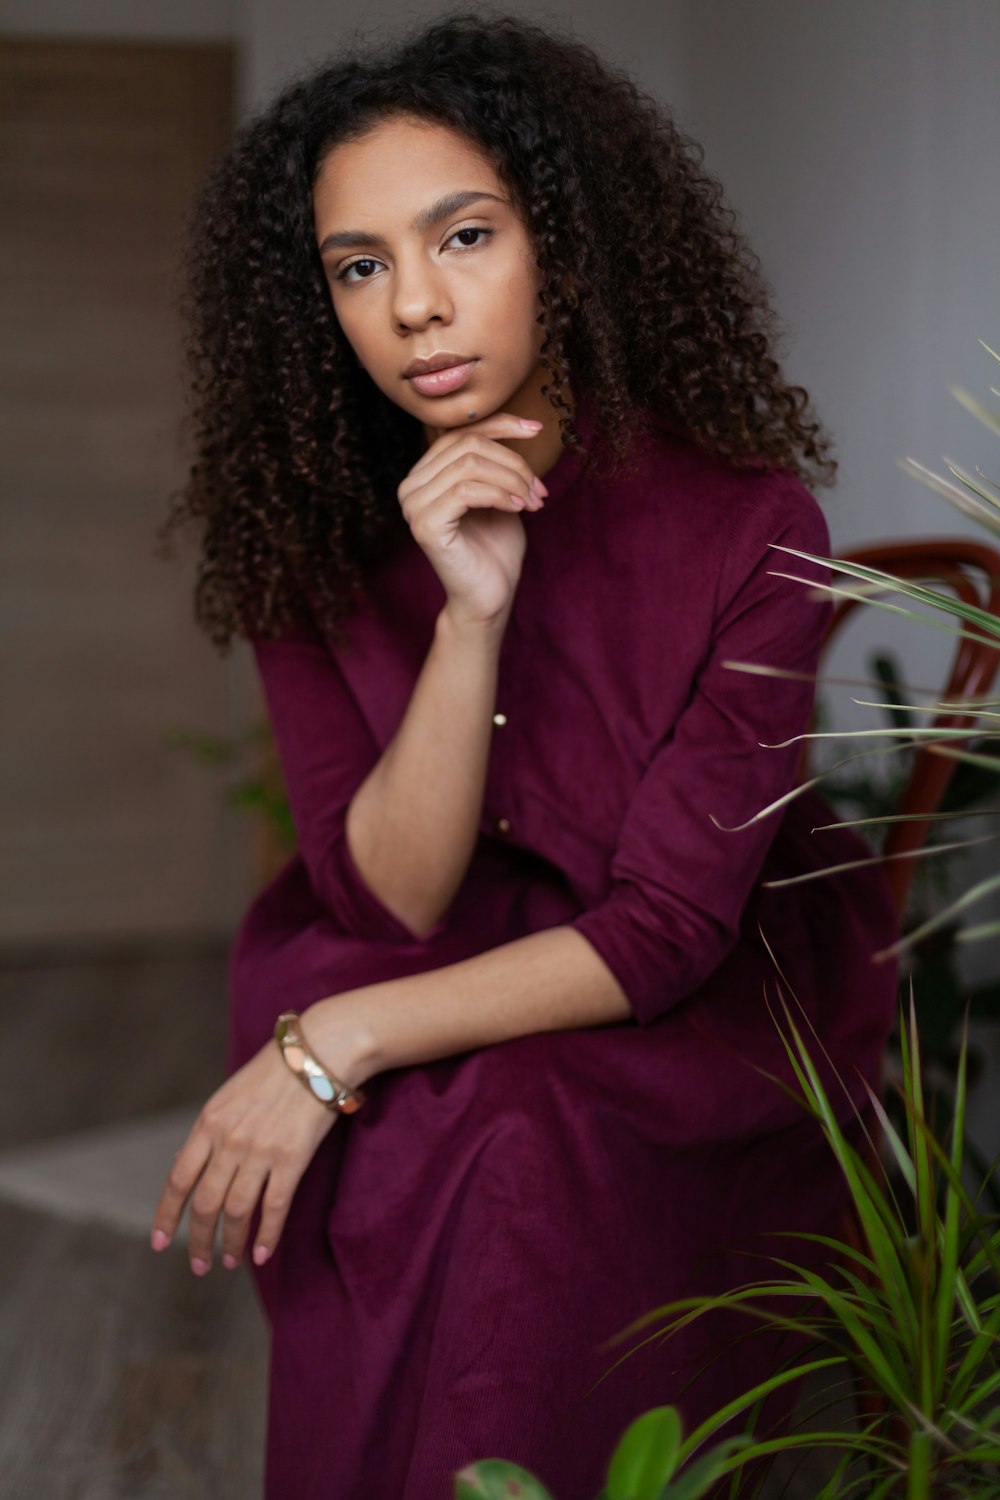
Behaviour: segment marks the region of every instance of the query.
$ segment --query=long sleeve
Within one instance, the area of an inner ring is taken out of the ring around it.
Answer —
[[[814,683],[760,676],[727,668],[723,662],[738,659],[814,674],[832,606],[829,598],[811,598],[808,585],[773,576],[776,570],[826,583],[831,571],[774,549],[772,542],[829,557],[828,525],[813,496],[793,477],[774,476],[747,514],[737,515],[719,580],[712,640],[687,704],[648,764],[625,813],[610,866],[610,888],[605,898],[572,922],[601,955],[623,987],[639,1024],[648,1026],[709,978],[737,941],[743,911],[780,824],[780,812],[736,833],[716,828],[710,813],[731,830],[793,787],[799,747],[761,748],[807,730],[814,698]]]
[[[357,869],[346,838],[346,813],[352,797],[378,759],[381,753],[337,663],[316,628],[304,625],[285,632],[279,640],[250,638],[268,706],[300,852],[317,899],[349,935],[390,942],[430,941],[448,929],[448,913],[428,932],[417,936],[374,894]]]

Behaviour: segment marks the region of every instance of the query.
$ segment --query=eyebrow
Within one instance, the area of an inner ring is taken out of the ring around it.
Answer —
[[[448,193],[417,214],[410,225],[416,232],[424,232],[445,217],[459,212],[474,202],[486,199],[505,204],[507,200],[489,192],[472,190],[459,190]],[[320,256],[332,248],[347,249],[375,245],[384,247],[388,244],[383,236],[372,232],[356,230],[343,230],[326,235],[319,247]]]

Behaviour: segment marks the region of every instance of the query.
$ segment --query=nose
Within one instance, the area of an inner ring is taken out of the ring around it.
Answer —
[[[391,304],[394,323],[401,330],[419,328],[436,319],[447,324],[452,318],[453,308],[445,283],[445,277],[425,250],[417,249],[410,256],[400,255],[395,269]]]

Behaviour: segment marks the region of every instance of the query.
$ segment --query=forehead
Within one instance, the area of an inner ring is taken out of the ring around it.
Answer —
[[[460,132],[447,125],[406,116],[382,120],[362,137],[335,146],[322,161],[312,192],[318,219],[332,223],[333,216],[350,215],[351,224],[365,222],[365,209],[370,217],[373,203],[378,204],[378,216],[406,218],[436,195],[452,187],[479,188],[503,195],[503,189],[485,152]]]

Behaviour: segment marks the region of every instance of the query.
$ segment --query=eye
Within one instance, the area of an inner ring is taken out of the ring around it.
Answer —
[[[461,235],[469,234],[476,235],[491,236],[495,231],[491,228],[482,227],[476,226],[468,226],[457,231],[449,238],[453,239]],[[465,248],[478,248],[476,244],[465,245]]]
[[[377,265],[381,263],[369,257],[360,257],[352,261],[349,261],[335,273],[334,280],[343,281],[347,278],[347,273],[356,267]],[[493,228],[478,226],[468,226],[455,231],[449,238],[447,243],[461,235],[483,236],[487,239],[495,233]],[[465,244],[463,248],[473,250],[481,248],[482,241],[469,244]],[[363,275],[361,281],[373,279],[372,275]],[[359,284],[356,279],[347,284]]]
[[[377,264],[377,262],[369,258],[361,258],[347,263],[335,273],[335,280],[342,281],[346,278],[348,272],[357,266]],[[366,276],[361,280],[372,279]]]

